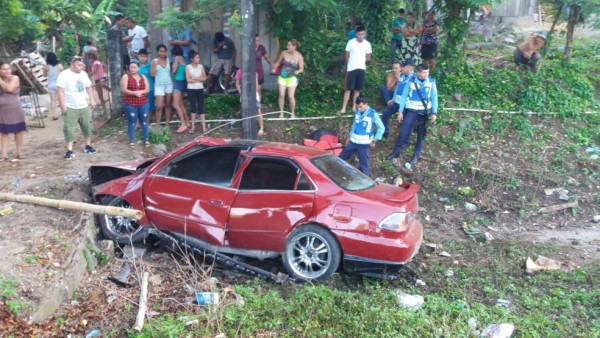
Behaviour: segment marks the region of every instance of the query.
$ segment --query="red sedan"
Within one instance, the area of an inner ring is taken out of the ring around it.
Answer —
[[[346,271],[373,275],[395,273],[416,255],[422,241],[422,225],[417,218],[419,185],[405,184],[399,187],[375,182],[341,159],[319,149],[289,144],[247,140],[238,140],[229,143],[222,139],[204,137],[187,143],[159,158],[89,168],[95,202],[99,204],[138,209],[144,213],[140,221],[114,216],[100,216],[100,227],[105,236],[120,243],[140,242],[151,232],[166,234],[199,250],[223,254],[229,257],[245,256],[259,259],[281,257],[287,271],[295,278],[307,280],[325,280],[338,270],[340,263]]]

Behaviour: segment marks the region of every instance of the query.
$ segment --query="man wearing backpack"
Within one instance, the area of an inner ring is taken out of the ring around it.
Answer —
[[[416,164],[423,149],[426,135],[428,121],[435,122],[437,118],[438,102],[437,88],[434,79],[429,76],[429,68],[426,64],[422,64],[417,67],[417,74],[411,83],[405,85],[399,104],[398,122],[402,124],[393,152],[385,158],[392,161],[395,166],[399,165],[399,157],[402,151],[408,144],[412,135],[412,131],[416,123],[417,139],[414,149],[414,153],[410,163],[411,166]]]

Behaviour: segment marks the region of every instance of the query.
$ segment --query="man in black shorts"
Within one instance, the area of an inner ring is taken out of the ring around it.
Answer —
[[[366,63],[370,61],[372,50],[371,45],[365,38],[365,31],[364,26],[358,26],[356,29],[356,38],[349,40],[346,47],[344,56],[347,64],[347,72],[345,82],[345,89],[342,108],[340,109],[339,114],[342,114],[346,112],[347,104],[350,97],[350,92],[353,91],[353,101],[352,112],[356,111],[356,105],[355,103],[360,94],[360,90],[364,89],[365,80]]]

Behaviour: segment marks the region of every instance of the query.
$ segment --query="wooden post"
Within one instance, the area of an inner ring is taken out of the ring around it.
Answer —
[[[242,31],[239,47],[241,51],[242,60],[241,64],[242,74],[241,94],[242,104],[242,120],[243,138],[248,139],[256,139],[257,134],[256,81],[255,37],[256,32],[255,23],[256,0],[241,0]]]
[[[118,116],[122,111],[122,94],[119,85],[123,67],[123,62],[120,47],[121,32],[109,29],[106,33],[106,44],[108,61],[109,81],[110,90],[112,99],[111,100],[112,112]],[[112,119],[115,116],[111,116]]]

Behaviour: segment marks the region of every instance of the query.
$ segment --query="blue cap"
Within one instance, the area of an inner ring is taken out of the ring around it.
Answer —
[[[413,66],[414,66],[414,61],[412,59],[409,59],[402,61],[400,64],[401,67],[410,66],[408,65]]]

